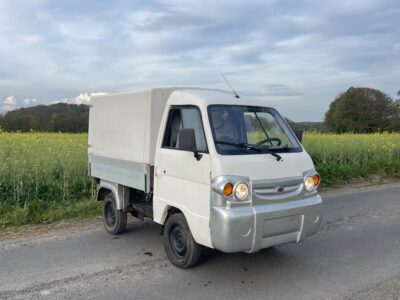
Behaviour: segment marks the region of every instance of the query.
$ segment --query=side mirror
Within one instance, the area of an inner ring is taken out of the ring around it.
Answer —
[[[180,129],[179,130],[178,138],[179,144],[179,149],[187,151],[194,151],[196,148],[195,134],[194,129],[186,128],[182,128]]]
[[[298,129],[294,130],[294,131],[297,138],[300,142],[301,143],[302,143],[303,133],[303,129]]]
[[[202,155],[198,153],[196,143],[195,137],[195,133],[194,129],[190,128],[180,128],[179,131],[178,139],[179,143],[179,149],[187,151],[192,151],[194,152],[194,156],[197,160],[201,160]]]

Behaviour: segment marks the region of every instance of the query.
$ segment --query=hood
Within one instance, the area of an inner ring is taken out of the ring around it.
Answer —
[[[278,161],[272,155],[266,154],[232,155],[218,155],[212,159],[212,172],[211,177],[213,178],[218,176],[229,175],[243,176],[247,177],[251,180],[270,179],[275,179],[302,176],[304,171],[307,171],[314,168],[313,162],[307,152],[303,151],[298,153],[280,153],[282,160]]]

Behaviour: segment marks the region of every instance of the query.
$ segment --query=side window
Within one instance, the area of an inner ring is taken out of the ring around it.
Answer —
[[[174,108],[170,111],[167,124],[162,147],[179,149],[179,130],[182,128],[187,128],[194,129],[195,133],[196,146],[199,152],[207,152],[207,148],[203,126],[200,113],[198,109],[194,107],[183,107],[181,108]]]

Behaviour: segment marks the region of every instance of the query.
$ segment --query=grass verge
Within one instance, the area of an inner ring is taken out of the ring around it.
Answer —
[[[99,215],[101,212],[101,203],[94,200],[83,200],[75,202],[63,204],[61,203],[56,203],[48,204],[44,202],[34,201],[27,203],[22,207],[15,207],[5,204],[0,204],[0,230],[10,226],[18,226],[28,224],[50,223],[62,219],[81,218],[85,218]]]

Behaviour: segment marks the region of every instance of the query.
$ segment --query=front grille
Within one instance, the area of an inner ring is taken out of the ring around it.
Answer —
[[[303,177],[291,177],[293,178],[288,178],[268,180],[260,180],[252,181],[252,192],[253,204],[262,204],[287,201],[294,200],[298,198],[304,194],[303,189]]]

